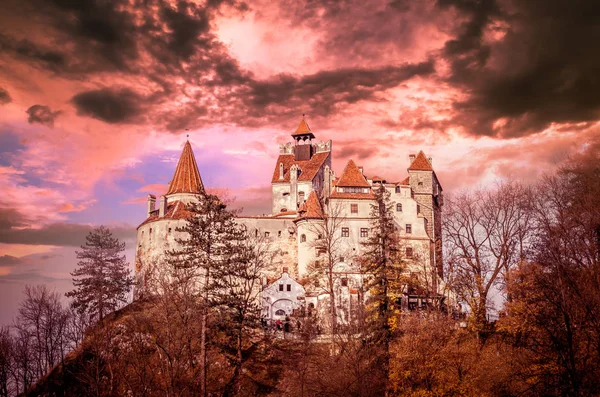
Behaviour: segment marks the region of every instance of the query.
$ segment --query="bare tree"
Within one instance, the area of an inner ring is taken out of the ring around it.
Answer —
[[[466,191],[446,199],[446,213],[443,226],[448,271],[453,282],[453,288],[470,307],[472,312],[475,326],[478,330],[482,330],[487,322],[487,306],[491,288],[497,284],[500,276],[508,277],[510,269],[523,257],[523,245],[527,238],[527,233],[530,229],[528,218],[526,214],[529,196],[521,185],[515,182],[498,185],[495,189],[486,190]]]
[[[310,246],[316,250],[317,256],[308,267],[308,277],[311,282],[312,286],[321,292],[329,295],[329,318],[331,327],[332,343],[333,343],[338,330],[338,315],[336,307],[336,279],[337,277],[335,268],[340,259],[343,255],[343,240],[341,232],[341,228],[345,221],[343,214],[343,206],[338,202],[330,202],[328,206],[327,213],[320,219],[311,219],[308,225],[308,229],[316,239],[310,242]],[[321,283],[324,274],[325,278],[325,284]]]

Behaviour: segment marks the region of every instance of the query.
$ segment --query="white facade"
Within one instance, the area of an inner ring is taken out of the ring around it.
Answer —
[[[394,218],[402,239],[407,260],[412,263],[409,272],[425,274],[439,288],[442,279],[432,275],[441,270],[441,188],[432,168],[430,159],[425,159],[422,151],[417,158],[411,157],[408,171],[409,177],[402,182],[392,183],[365,177],[359,166],[360,176],[354,170],[354,180],[359,179],[360,187],[337,185],[346,178],[343,172],[338,179],[331,168],[331,142],[312,143],[313,134],[304,133],[294,135],[297,145],[304,146],[300,151],[291,143],[280,146],[279,156],[275,164],[272,181],[271,215],[239,217],[238,222],[244,225],[249,234],[263,237],[269,241],[271,249],[276,253],[272,268],[267,270],[265,278],[277,280],[264,287],[263,306],[265,318],[276,319],[278,309],[288,315],[303,305],[321,306],[329,297],[315,286],[305,289],[301,284],[314,264],[321,259],[315,247],[320,219],[301,216],[301,211],[312,192],[320,200],[324,217],[336,214],[341,220],[339,246],[335,269],[336,299],[341,324],[347,323],[351,317],[352,308],[365,297],[360,297],[363,279],[359,261],[364,243],[371,234],[371,209],[374,204],[372,190],[382,184],[390,193],[390,198],[393,203]],[[146,288],[154,270],[164,265],[165,251],[174,247],[177,228],[185,224],[178,207],[201,197],[196,193],[183,192],[166,196],[158,211],[149,196],[148,219],[139,226],[137,231],[136,276],[138,293]],[[283,291],[279,290],[281,284],[285,286]]]

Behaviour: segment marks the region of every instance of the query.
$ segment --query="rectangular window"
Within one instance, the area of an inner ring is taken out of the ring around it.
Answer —
[[[326,252],[327,251],[323,248],[318,248],[317,251],[317,256],[320,256],[325,254]]]
[[[358,204],[351,204],[351,213],[358,213]]]
[[[368,228],[361,228],[360,231],[360,237],[361,237],[365,238],[368,237]]]
[[[417,204],[417,214],[420,214],[421,212],[420,206],[421,205]]]
[[[406,247],[406,257],[408,258],[412,258],[413,256],[413,248],[411,247]]]
[[[412,232],[412,225],[410,224],[406,224],[405,231],[407,234],[411,234]]]
[[[264,234],[266,238],[267,236],[267,239],[270,235],[270,232],[266,231]]]
[[[347,287],[348,285],[348,279],[346,278],[342,278],[341,280],[341,284],[343,287]]]
[[[290,292],[291,290],[291,284],[287,284],[287,291]]]
[[[349,237],[349,228],[347,227],[343,227],[342,230],[342,237]]]
[[[279,291],[283,291],[284,289],[284,288],[283,284],[279,284]]]
[[[398,212],[402,212],[402,205],[401,203],[397,203],[396,206],[396,211]]]

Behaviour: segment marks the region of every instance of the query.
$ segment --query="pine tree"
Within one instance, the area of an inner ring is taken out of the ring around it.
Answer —
[[[127,301],[127,296],[133,284],[133,280],[124,255],[120,255],[125,250],[125,243],[119,242],[118,238],[114,237],[108,228],[100,226],[89,233],[86,237],[86,243],[81,247],[81,251],[76,251],[76,255],[79,260],[78,267],[71,273],[75,289],[65,294],[74,299],[73,306],[78,311],[88,313],[92,319],[101,320],[108,314],[116,309]]]
[[[187,204],[186,209],[189,213],[184,226],[176,229],[185,236],[176,240],[179,247],[168,252],[168,262],[171,275],[171,281],[177,292],[187,299],[193,297],[201,302],[200,368],[200,396],[206,396],[207,344],[209,334],[208,325],[208,318],[210,309],[223,304],[224,299],[235,299],[230,288],[229,295],[222,293],[229,288],[231,272],[239,271],[238,267],[241,262],[239,245],[243,242],[245,234],[235,222],[233,213],[227,210],[226,205],[215,195],[202,195],[199,201]]]
[[[400,238],[394,221],[393,204],[390,199],[390,194],[383,185],[374,190],[376,203],[371,206],[371,235],[363,245],[364,250],[362,258],[363,271],[366,276],[366,286],[370,295],[368,305],[372,310],[371,316],[368,318],[367,327],[371,342],[382,349],[380,356],[381,366],[387,383],[389,376],[389,363],[390,359],[389,348],[391,337],[391,324],[392,316],[396,307],[397,296],[404,291],[403,272],[405,267],[403,261]]]

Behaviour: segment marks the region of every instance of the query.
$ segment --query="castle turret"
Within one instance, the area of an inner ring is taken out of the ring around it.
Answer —
[[[409,157],[411,163],[408,169],[409,177],[409,181],[413,195],[414,200],[418,203],[418,211],[426,220],[426,231],[432,242],[431,255],[432,264],[435,264],[438,275],[443,277],[442,250],[441,213],[442,201],[442,189],[432,167],[432,162],[431,158],[427,158],[421,150],[417,155],[411,154]]]
[[[184,146],[182,153],[179,160],[172,180],[169,185],[169,189],[165,195],[168,202],[179,200],[189,202],[196,199],[199,194],[204,194],[205,190],[198,168],[194,154],[189,141],[187,141]]]

